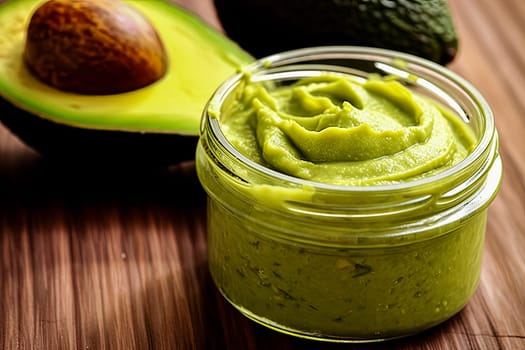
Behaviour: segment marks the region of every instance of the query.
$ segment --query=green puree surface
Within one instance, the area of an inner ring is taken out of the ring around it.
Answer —
[[[345,338],[361,340],[398,337],[418,332],[443,321],[459,311],[475,291],[479,278],[486,212],[482,211],[446,229],[427,229],[423,236],[410,236],[408,243],[399,244],[401,237],[389,236],[389,230],[404,221],[403,214],[359,221],[349,218],[337,219],[338,229],[333,228],[330,215],[313,217],[301,210],[289,211],[286,203],[293,201],[305,203],[304,208],[333,203],[340,207],[346,199],[318,193],[312,188],[280,187],[241,182],[219,170],[200,173],[210,183],[214,183],[208,209],[209,264],[212,275],[221,292],[245,314],[263,323],[293,333],[316,337]],[[420,179],[444,170],[464,159],[475,146],[477,140],[469,127],[454,114],[427,98],[413,93],[395,80],[374,78],[364,81],[349,76],[328,74],[302,80],[292,85],[271,88],[247,81],[222,109],[218,117],[225,136],[241,153],[258,163],[294,177],[337,185],[368,186],[392,184]],[[361,239],[369,236],[382,237],[378,246],[360,246]],[[283,238],[289,233],[312,237],[312,241]],[[238,199],[231,192],[233,186],[245,199]],[[340,243],[349,237],[356,237],[352,244]],[[316,245],[315,237],[330,244]],[[423,216],[428,207],[415,210]],[[351,230],[354,236],[344,236]]]
[[[397,81],[373,79],[361,82],[348,76],[326,74],[318,77],[306,78],[291,86],[269,89],[258,83],[245,85],[238,100],[230,104],[221,115],[221,127],[228,140],[242,153],[257,162],[286,174],[313,181],[341,185],[379,185],[412,180],[434,174],[453,165],[464,158],[475,147],[475,138],[470,128],[462,123],[459,118],[439,105],[425,98],[414,94]]]

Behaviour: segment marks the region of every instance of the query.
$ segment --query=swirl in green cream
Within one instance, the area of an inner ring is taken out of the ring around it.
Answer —
[[[397,81],[372,78],[366,81],[360,81],[349,76],[328,74],[303,79],[291,85],[269,88],[260,83],[245,82],[236,100],[221,112],[221,126],[226,137],[242,154],[259,163],[291,176],[319,182],[340,185],[380,185],[409,181],[434,174],[455,164],[465,158],[475,145],[475,138],[471,129],[456,116],[435,102],[414,93]]]

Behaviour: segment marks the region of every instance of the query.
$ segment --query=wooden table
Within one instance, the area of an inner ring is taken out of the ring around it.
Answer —
[[[43,159],[0,125],[0,349],[367,349],[525,349],[525,20],[525,2],[521,0],[494,1],[490,0],[465,1],[453,0],[451,4],[456,20],[461,42],[459,55],[449,67],[472,82],[485,96],[493,108],[501,139],[501,152],[504,162],[504,181],[499,195],[490,208],[481,283],[474,297],[461,313],[449,321],[419,336],[389,343],[363,346],[349,345],[333,345],[297,339],[268,330],[244,318],[219,296],[208,275],[206,253],[205,218],[205,196],[196,178],[192,161],[163,170],[86,168],[55,164]],[[210,1],[178,1],[194,10],[219,28],[219,24]]]

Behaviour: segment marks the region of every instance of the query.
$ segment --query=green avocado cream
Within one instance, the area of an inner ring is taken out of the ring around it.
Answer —
[[[347,76],[332,74],[323,75],[304,79],[292,85],[271,89],[256,83],[245,85],[236,101],[227,106],[220,119],[222,129],[227,139],[242,153],[254,161],[288,175],[318,182],[339,185],[378,185],[410,181],[434,174],[455,164],[466,157],[476,144],[472,130],[460,122],[459,118],[434,102],[415,94],[395,80],[370,79],[364,82]]]
[[[270,229],[254,231],[253,223],[237,217],[216,202],[212,202],[209,208],[209,258],[210,270],[216,284],[225,297],[245,314],[258,321],[276,328],[298,334],[329,338],[370,339],[385,339],[414,334],[442,322],[458,312],[475,292],[479,279],[486,217],[484,212],[450,234],[427,241],[400,247],[385,247],[372,249],[348,248],[341,247],[327,249],[281,241],[268,236],[276,233]],[[255,209],[247,213],[257,220],[272,220],[269,216],[258,213]],[[370,229],[375,230],[372,223]]]
[[[210,104],[196,160],[199,177],[208,194],[208,243],[210,271],[218,288],[228,300],[247,316],[274,329],[304,337],[361,341],[388,339],[415,333],[446,320],[460,310],[474,293],[479,279],[486,218],[485,201],[468,214],[455,208],[464,201],[464,193],[478,191],[478,184],[451,192],[470,175],[448,176],[412,187],[403,186],[450,169],[472,153],[479,140],[465,121],[436,101],[414,92],[395,79],[374,77],[366,79],[344,74],[321,73],[293,82],[274,85],[245,76],[219,105]],[[239,154],[226,158],[221,142],[214,139],[211,125],[218,125],[225,138]],[[252,162],[248,167],[242,155]]]

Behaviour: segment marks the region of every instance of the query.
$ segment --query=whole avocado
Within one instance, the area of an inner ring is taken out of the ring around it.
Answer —
[[[214,0],[218,16],[227,35],[255,57],[260,57],[279,52],[303,47],[325,45],[357,45],[386,48],[410,53],[445,65],[453,60],[458,50],[458,39],[451,12],[447,0],[304,0],[290,0],[286,1],[274,0]]]

